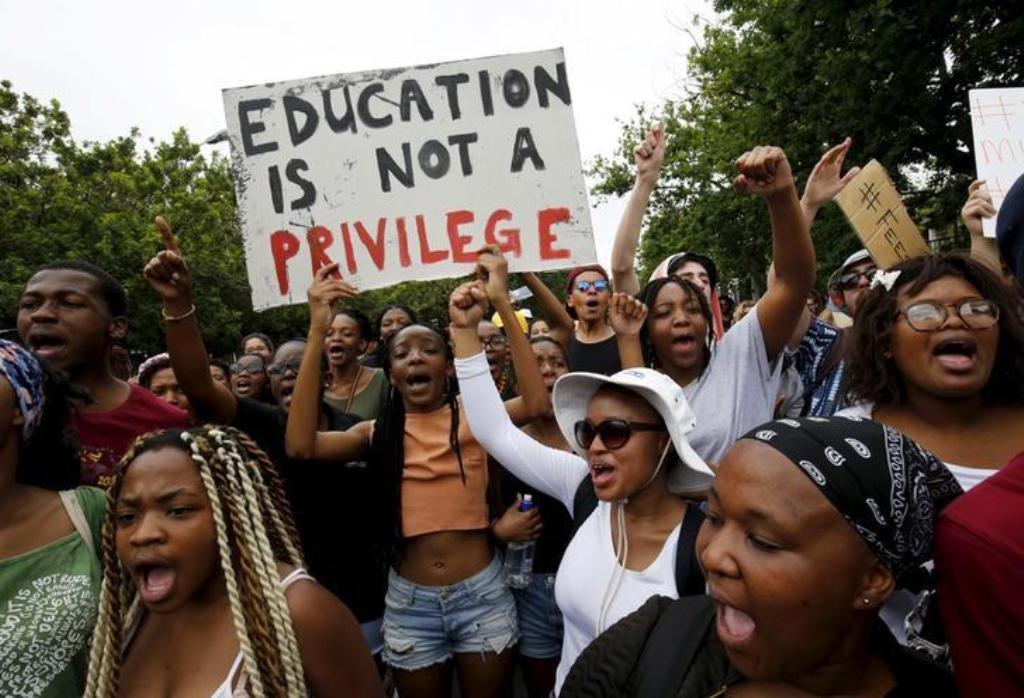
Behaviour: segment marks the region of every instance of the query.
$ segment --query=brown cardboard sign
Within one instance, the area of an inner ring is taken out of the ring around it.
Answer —
[[[873,159],[861,171],[834,199],[848,219],[867,250],[879,268],[888,269],[904,260],[930,253],[930,249],[916,225],[909,216],[900,196],[885,169],[878,161]]]

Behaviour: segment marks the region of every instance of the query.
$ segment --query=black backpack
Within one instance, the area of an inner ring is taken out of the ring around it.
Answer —
[[[680,528],[675,563],[675,577],[677,593],[680,597],[701,595],[705,594],[705,580],[696,558],[695,543],[698,530],[705,517],[699,506],[694,502],[689,502]],[[598,499],[591,479],[588,475],[579,485],[574,496],[573,521],[573,533],[575,533],[597,507]]]

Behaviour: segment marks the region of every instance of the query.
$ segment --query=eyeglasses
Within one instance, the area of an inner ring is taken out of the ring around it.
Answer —
[[[507,345],[507,338],[502,334],[498,334],[483,338],[480,341],[485,348],[501,349]]]
[[[849,290],[857,287],[862,277],[869,281],[878,269],[871,267],[859,272],[853,271],[840,275],[838,279],[838,287],[843,290]]]
[[[901,315],[905,316],[910,327],[916,331],[923,332],[936,331],[944,325],[949,316],[950,307],[967,327],[979,330],[991,328],[998,322],[1000,314],[998,305],[988,299],[979,298],[966,300],[956,304],[945,304],[929,301],[915,303],[897,311],[897,316]]]
[[[266,370],[262,361],[251,361],[253,362],[243,363],[240,362],[229,365],[229,370],[232,374],[245,373],[252,375],[258,374]]]
[[[301,359],[294,359],[283,362],[276,363],[268,367],[267,371],[269,375],[276,376],[282,375],[290,370],[297,373],[301,364]]]
[[[608,291],[608,282],[602,278],[594,281],[584,280],[578,280],[575,285],[576,290],[583,293],[587,292],[592,288],[598,292]]]
[[[661,424],[640,423],[622,419],[612,418],[603,421],[596,425],[586,420],[582,420],[576,423],[574,429],[574,435],[581,448],[588,450],[599,435],[604,446],[610,450],[615,450],[624,446],[630,439],[634,431],[665,431],[665,426]]]

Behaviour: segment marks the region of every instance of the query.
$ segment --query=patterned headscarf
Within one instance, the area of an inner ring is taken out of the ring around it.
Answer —
[[[897,577],[931,559],[934,528],[939,511],[963,491],[952,474],[937,458],[898,431],[873,421],[835,417],[813,418],[782,419],[759,426],[743,437],[764,443],[777,450],[798,466],[863,539],[870,549]]]
[[[39,362],[31,353],[14,343],[6,340],[0,340],[0,373],[10,382],[24,420],[22,431],[23,441],[27,441],[41,420],[44,404],[43,374]]]

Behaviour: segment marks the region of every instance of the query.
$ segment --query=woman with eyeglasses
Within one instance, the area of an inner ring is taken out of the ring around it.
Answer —
[[[487,319],[482,319],[478,325],[477,331],[479,339],[484,348],[491,375],[504,399],[510,399],[515,396],[515,392],[508,369],[508,348],[507,339],[503,329]]]
[[[194,305],[188,264],[177,250],[167,249],[153,258],[145,268],[145,277],[163,303],[165,314],[182,319],[165,325],[167,347],[174,373],[200,420],[234,427],[248,434],[278,467],[297,523],[309,570],[323,586],[342,599],[357,617],[369,648],[377,655],[382,648],[382,622],[385,581],[384,572],[377,563],[376,540],[362,525],[372,514],[375,502],[355,494],[368,488],[369,472],[362,460],[329,469],[307,459],[287,457],[284,433],[305,345],[303,340],[289,340],[277,347],[265,372],[260,356],[244,355],[231,370],[233,380],[241,367],[257,367],[265,374],[271,399],[269,404],[249,397],[240,397],[210,376],[210,365],[196,313],[185,312]],[[316,421],[319,430],[345,430],[360,420],[320,400]],[[340,530],[364,531],[361,535],[347,537],[341,548],[335,531]]]
[[[893,268],[862,298],[853,332],[846,386],[853,405],[838,414],[872,419],[904,432],[943,461],[966,492],[1008,463],[1024,444],[1024,327],[1020,314],[1020,299],[984,264],[964,254],[952,253],[910,259]],[[897,595],[882,614],[896,635],[904,638],[904,619],[917,602],[913,596],[905,592]]]
[[[1012,459],[1024,441],[1024,326],[1020,313],[1020,299],[986,266],[964,254],[950,253],[916,258],[894,267],[862,300],[853,334],[847,388],[854,405],[839,414],[871,418],[899,429],[943,460],[966,491]]]
[[[692,557],[693,545],[702,516],[698,507],[676,495],[705,490],[713,474],[689,446],[685,436],[695,421],[680,388],[665,375],[648,369],[625,370],[610,377],[593,373],[569,373],[558,380],[553,391],[554,415],[563,438],[574,448],[572,453],[542,443],[513,425],[496,388],[475,327],[486,306],[484,291],[476,284],[464,284],[451,297],[452,336],[456,355],[455,367],[469,425],[477,441],[514,476],[561,503],[574,519],[575,532],[559,564],[554,593],[564,620],[564,635],[556,679],[556,693],[576,657],[600,632],[656,594],[678,597],[681,591],[703,593],[703,580]]]
[[[242,356],[234,363],[230,365],[229,371],[231,390],[236,397],[242,399],[254,399],[263,402],[271,402],[270,383],[264,360],[259,354],[248,354]]]

